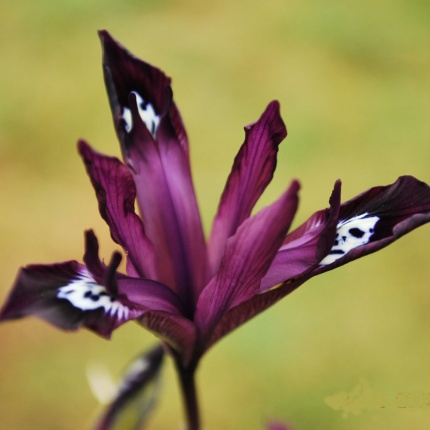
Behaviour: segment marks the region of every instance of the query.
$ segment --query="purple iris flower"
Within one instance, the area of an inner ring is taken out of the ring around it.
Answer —
[[[83,326],[109,339],[113,330],[129,320],[135,320],[159,337],[176,362],[185,392],[192,403],[194,388],[185,381],[191,377],[202,355],[219,339],[284,297],[310,278],[380,249],[417,227],[430,221],[430,187],[411,176],[402,176],[392,185],[375,187],[345,203],[340,202],[340,181],[336,182],[327,208],[314,214],[301,226],[288,233],[298,205],[299,184],[295,180],[274,203],[251,216],[254,206],[273,176],[279,143],[288,135],[276,101],[271,102],[258,120],[245,128],[245,140],[236,157],[219,204],[209,239],[205,240],[191,176],[187,135],[173,97],[170,79],[160,70],[133,56],[104,30],[100,34],[103,47],[103,70],[115,127],[121,146],[123,161],[97,152],[84,141],[79,142],[78,147],[95,190],[101,215],[109,226],[112,239],[124,249],[127,274],[117,272],[122,254],[114,253],[108,265],[99,258],[97,238],[92,231],[86,231],[84,262],[70,261],[48,265],[29,265],[20,270],[10,295],[0,315],[2,321],[31,315],[37,316],[64,330],[75,330]]]

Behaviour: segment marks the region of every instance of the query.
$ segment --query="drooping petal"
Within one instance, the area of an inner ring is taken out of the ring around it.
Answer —
[[[146,234],[153,244],[155,249],[158,280],[169,286],[179,293],[186,303],[190,313],[197,296],[206,279],[207,262],[206,249],[201,222],[191,177],[186,134],[178,111],[173,101],[169,78],[160,70],[136,58],[114,40],[108,33],[100,32],[104,53],[103,61],[106,84],[116,129],[122,148],[124,158],[136,184],[138,204],[145,223]]]
[[[335,237],[340,205],[340,194],[341,182],[337,181],[330,199],[330,208],[317,212],[313,215],[303,224],[295,230],[287,235],[261,283],[260,290],[264,291],[284,282],[300,276],[317,267],[321,261],[327,254],[331,248]]]
[[[153,279],[157,280],[154,262],[153,247],[146,235],[142,222],[134,210],[134,206],[136,195],[136,189],[131,175],[123,164],[116,158],[100,154],[95,151],[84,141],[79,141],[79,151],[85,163],[86,169],[96,192],[100,213],[109,226],[112,238],[115,242],[122,246],[126,252],[128,260],[128,267],[131,275]]]
[[[164,354],[161,344],[146,352],[133,361],[129,367],[127,368],[115,399],[108,408],[94,430],[117,430],[124,428],[125,422],[128,429],[139,429],[147,420],[155,405],[159,388],[159,382]]]
[[[278,101],[272,101],[268,106],[258,121],[245,127],[245,140],[236,157],[224,190],[214,222],[209,243],[209,254],[211,274],[215,273],[222,257],[227,239],[234,234],[242,222],[249,217],[255,204],[272,178],[276,165],[276,158],[279,144],[288,134],[279,112],[279,105]]]
[[[331,248],[326,256],[320,263],[321,267],[316,271],[320,273],[332,269],[353,260],[374,252],[388,245],[410,231],[430,221],[430,186],[410,176],[403,176],[391,185],[372,188],[341,206],[335,239]]]
[[[118,294],[114,294],[104,285],[100,285],[85,266],[73,261],[49,265],[30,265],[20,270],[10,295],[0,314],[0,320],[7,320],[30,316],[36,316],[64,330],[75,330],[84,326],[104,337],[109,338],[113,330],[124,323],[140,316],[147,310],[159,310],[180,313],[171,300],[172,292],[166,287],[153,281],[139,279],[141,292],[138,303],[132,302],[127,296],[128,279],[122,279],[118,281]],[[130,297],[134,298],[135,294],[133,290]]]
[[[276,202],[260,211],[255,215],[244,222],[238,229],[235,235],[228,240],[223,258],[218,272],[203,291],[199,299],[195,319],[196,324],[201,330],[204,336],[209,334],[222,316],[231,308],[259,293],[261,279],[266,273],[290,226],[296,211],[298,203],[297,193],[299,188],[298,182],[293,182],[289,189]]]

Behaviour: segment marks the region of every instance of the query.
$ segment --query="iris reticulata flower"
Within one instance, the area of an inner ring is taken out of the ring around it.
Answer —
[[[15,319],[30,315],[39,317],[66,331],[85,327],[108,339],[116,328],[133,319],[159,337],[176,362],[186,397],[192,395],[184,380],[193,373],[202,355],[219,339],[290,293],[310,278],[381,249],[417,227],[430,221],[430,187],[411,176],[402,176],[393,185],[375,187],[342,204],[340,199],[341,183],[336,181],[327,208],[316,213],[294,231],[289,232],[298,204],[299,183],[295,180],[275,202],[252,215],[253,207],[271,180],[275,169],[278,146],[287,134],[277,101],[271,102],[257,121],[245,127],[245,139],[235,159],[216,213],[209,239],[205,240],[190,170],[188,139],[179,111],[173,99],[170,79],[159,69],[133,56],[105,31],[101,31],[104,76],[116,131],[121,147],[123,161],[97,152],[84,141],[79,142],[78,147],[97,197],[100,213],[109,226],[112,239],[121,246],[126,257],[126,274],[117,271],[122,256],[116,251],[107,265],[100,259],[97,238],[92,230],[85,232],[85,252],[82,263],[73,260],[49,265],[29,265],[20,270],[10,295],[1,312],[1,320]],[[157,349],[157,363],[162,361]]]

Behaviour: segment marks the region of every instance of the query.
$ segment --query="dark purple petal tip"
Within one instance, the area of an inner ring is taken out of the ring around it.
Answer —
[[[210,257],[211,272],[215,273],[218,268],[227,239],[233,235],[244,220],[249,217],[254,206],[271,180],[276,167],[278,147],[280,143],[287,135],[286,127],[280,115],[280,106],[278,101],[272,101],[257,121],[245,127],[245,140],[236,157],[220,201],[217,214],[215,218],[211,234],[209,249]]]
[[[430,221],[430,187],[426,184],[411,176],[402,176],[392,185],[374,187],[345,203],[341,205],[337,227],[336,236],[332,246],[327,255],[320,263],[322,267],[319,271],[327,271],[353,260],[374,252],[388,245],[410,231]]]
[[[145,125],[150,133],[155,136],[160,122],[172,106],[172,92],[170,86],[171,80],[159,69],[143,61],[132,54],[123,46],[110,36],[105,30],[99,32],[103,50],[103,66],[105,82],[112,111],[115,127],[125,153],[127,152],[128,146],[134,142],[127,138],[128,133],[132,130],[136,122],[136,118],[132,119],[130,101],[130,94],[134,94],[139,114],[138,121]]]

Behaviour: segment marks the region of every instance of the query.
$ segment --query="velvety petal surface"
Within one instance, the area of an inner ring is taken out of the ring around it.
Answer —
[[[143,224],[139,217],[135,212],[134,207],[136,195],[136,190],[133,179],[127,168],[116,158],[100,154],[92,149],[86,142],[80,141],[78,147],[85,164],[87,172],[95,190],[101,216],[109,225],[112,238],[115,242],[122,246],[126,253],[128,260],[128,273],[133,276],[145,277],[157,280],[154,259],[153,247],[146,235]]]
[[[372,253],[388,245],[410,231],[430,221],[430,186],[410,176],[403,176],[391,185],[372,188],[341,206],[337,226],[336,236],[333,245],[327,255],[320,263],[321,267],[317,270],[317,274],[332,269],[350,261]]]
[[[286,281],[299,277],[316,268],[332,247],[335,238],[340,206],[340,200],[341,182],[337,181],[329,201],[330,203],[330,208],[317,212],[313,215],[303,224],[295,230],[287,235],[283,243],[270,266],[268,271],[262,280],[260,288],[263,291],[274,287]]]
[[[273,101],[268,106],[258,121],[245,127],[245,140],[236,157],[222,196],[214,222],[209,243],[209,254],[211,273],[215,273],[222,257],[227,239],[234,234],[241,223],[250,216],[255,204],[272,178],[276,165],[276,159],[279,143],[286,137],[287,132],[279,111],[280,107],[278,101]]]
[[[86,266],[73,261],[49,265],[30,265],[20,270],[10,295],[0,314],[0,320],[7,320],[30,316],[36,316],[64,330],[75,330],[84,326],[104,337],[109,338],[113,330],[129,320],[139,318],[146,310],[161,310],[165,312],[180,313],[172,298],[173,292],[166,287],[153,281],[129,279],[124,278],[118,280],[118,291],[114,292],[97,282]],[[137,281],[139,285],[140,293],[137,303],[130,300],[136,298]]]
[[[293,182],[289,189],[273,204],[261,210],[257,214],[243,222],[234,236],[227,241],[225,252],[218,272],[203,291],[198,302],[195,318],[195,322],[203,334],[203,338],[211,332],[219,320],[228,310],[258,293],[262,277],[265,275],[290,226],[296,211],[298,203],[298,192],[299,186],[298,182]]]
[[[155,405],[159,388],[159,382],[164,355],[163,347],[160,344],[135,359],[126,370],[118,390],[118,394],[106,411],[94,430],[118,430],[126,428],[131,429],[140,429],[147,420]]]
[[[173,101],[169,78],[160,70],[136,58],[104,32],[100,32],[104,53],[103,60],[104,74],[116,130],[121,143],[124,159],[136,184],[138,204],[145,224],[145,231],[155,249],[157,272],[157,279],[174,289],[181,297],[190,315],[198,294],[206,279],[207,264],[206,247],[190,171],[187,139],[179,113]]]

